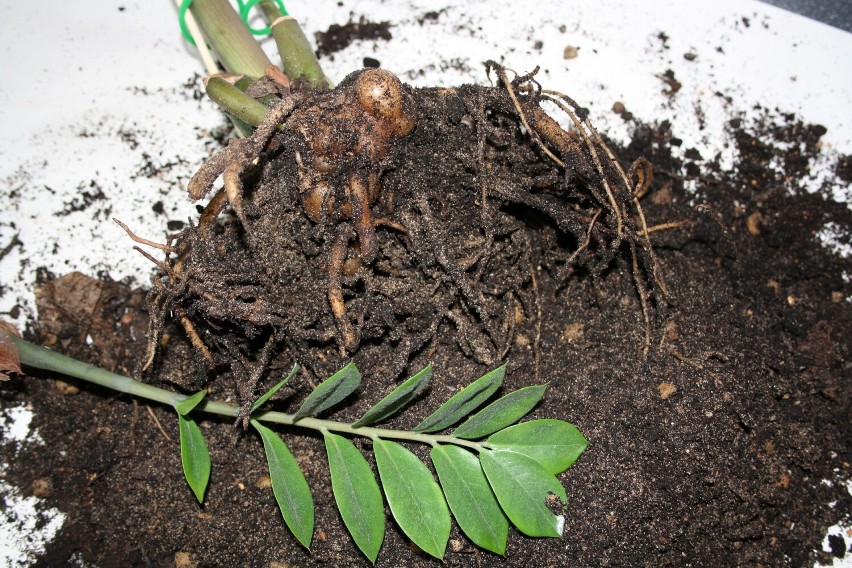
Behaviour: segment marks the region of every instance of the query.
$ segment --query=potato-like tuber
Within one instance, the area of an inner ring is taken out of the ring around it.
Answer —
[[[358,99],[362,107],[380,121],[380,126],[386,128],[388,134],[399,137],[406,136],[416,127],[416,114],[414,110],[413,98],[405,90],[401,82],[393,73],[380,69],[369,69],[362,72],[357,79],[356,86],[358,94]]]

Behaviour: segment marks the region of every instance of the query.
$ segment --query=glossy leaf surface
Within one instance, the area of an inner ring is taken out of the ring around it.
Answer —
[[[401,529],[416,545],[429,554],[439,559],[443,558],[451,528],[451,520],[449,511],[441,489],[426,466],[411,452],[398,443],[377,439],[373,443],[376,461],[385,495],[393,515]]]
[[[415,431],[424,432],[435,432],[446,428],[454,424],[472,412],[482,404],[501,386],[507,368],[503,365],[481,377],[454,395],[450,399],[414,428]]]
[[[296,363],[286,377],[257,399],[252,406],[250,413],[254,412],[266,402],[291,379],[293,378],[300,368]]]
[[[561,537],[561,523],[545,504],[552,493],[564,503],[568,501],[563,486],[555,476],[544,469],[539,463],[524,455],[508,451],[486,451],[479,454],[482,468],[503,510],[515,526],[526,535],[534,537]]]
[[[350,363],[339,371],[318,385],[305,400],[294,416],[294,420],[317,414],[327,409],[341,401],[358,388],[361,380],[361,375],[354,363]]]
[[[388,418],[398,411],[419,395],[428,385],[432,375],[432,366],[429,365],[397,387],[377,404],[370,409],[358,420],[352,425],[356,427],[369,425]]]
[[[309,486],[298,464],[286,445],[276,433],[255,420],[250,423],[261,435],[269,468],[270,477],[274,495],[287,525],[299,542],[308,549],[310,546],[314,528],[314,505]]]
[[[544,394],[548,385],[536,385],[519,389],[506,395],[484,408],[459,426],[453,433],[454,436],[466,439],[473,439],[486,436],[511,425],[525,416],[537,404]]]
[[[384,538],[385,524],[384,506],[382,496],[371,467],[356,446],[346,438],[324,431],[324,436],[334,497],[344,522],[359,549],[368,557],[371,562],[375,563]]]
[[[173,406],[179,415],[184,416],[196,407],[203,399],[207,393],[206,389],[196,393],[177,403]]]
[[[437,472],[448,504],[460,528],[477,546],[501,555],[505,553],[508,531],[508,522],[481,468],[479,460],[474,454],[460,447],[451,445],[437,445],[432,448],[430,456]]]
[[[182,465],[185,477],[199,503],[203,502],[205,491],[209,480],[211,469],[211,462],[208,449],[202,433],[194,420],[189,420],[179,413],[179,431]]]
[[[573,465],[588,445],[588,441],[576,427],[565,421],[550,419],[529,421],[509,427],[490,436],[485,443],[493,449],[510,450],[525,455],[540,463],[550,474],[558,474]]]

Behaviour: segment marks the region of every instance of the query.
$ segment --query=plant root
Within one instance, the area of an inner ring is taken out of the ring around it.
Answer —
[[[295,90],[284,98],[248,139],[232,141],[201,168],[187,187],[193,200],[204,197],[221,174],[225,185],[209,202],[198,221],[163,248],[125,231],[138,243],[164,250],[165,262],[149,257],[159,270],[150,296],[151,338],[144,368],[151,367],[166,318],[174,313],[204,368],[230,367],[244,411],[249,407],[265,368],[286,357],[298,359],[309,371],[322,376],[350,357],[370,357],[381,347],[393,349],[393,358],[377,366],[397,379],[414,363],[448,344],[478,364],[491,365],[517,349],[516,334],[531,337],[534,372],[539,378],[546,342],[542,295],[552,290],[541,275],[549,271],[560,290],[581,267],[595,278],[615,262],[623,262],[630,272],[643,336],[639,350],[646,358],[650,350],[655,307],[669,295],[650,236],[656,232],[684,227],[688,220],[649,224],[640,202],[653,184],[653,167],[643,157],[624,167],[588,120],[588,111],[560,92],[541,89],[534,72],[520,76],[491,61],[485,70],[497,77],[496,86],[412,91],[384,75],[352,75],[334,91],[318,94]],[[571,126],[566,130],[541,107],[555,105]],[[375,82],[389,88],[390,99],[377,99],[368,87]],[[441,155],[441,137],[458,136],[447,155]],[[229,203],[237,220],[217,220]]]
[[[600,211],[605,211],[615,224],[613,239],[608,246],[610,254],[603,257],[607,263],[625,241],[630,254],[634,285],[640,302],[644,331],[643,356],[647,357],[651,343],[651,305],[647,286],[642,275],[637,250],[638,245],[647,255],[651,279],[664,300],[668,297],[668,290],[650,239],[650,231],[639,199],[648,192],[653,180],[653,168],[646,158],[638,158],[626,171],[589,120],[587,111],[565,94],[550,90],[542,90],[533,78],[538,70],[510,81],[505,68],[490,60],[486,65],[489,70],[494,69],[500,81],[506,89],[525,127],[531,131],[531,135],[544,154],[560,166],[567,168],[569,163],[580,172],[597,174],[588,187],[600,207],[589,224],[586,239],[565,265],[567,266],[577,258],[578,253],[589,246]],[[568,116],[576,131],[566,132],[538,106],[538,100],[550,101]],[[629,215],[628,206],[635,211],[639,221],[638,227]],[[527,121],[527,115],[535,117],[534,121]],[[556,149],[556,156],[550,147]]]

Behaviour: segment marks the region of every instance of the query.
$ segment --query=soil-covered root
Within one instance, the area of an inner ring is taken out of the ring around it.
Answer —
[[[249,404],[265,367],[283,366],[286,358],[296,359],[321,376],[349,357],[356,357],[362,369],[399,375],[417,359],[428,359],[436,348],[455,348],[481,365],[493,364],[511,352],[519,325],[542,326],[534,272],[546,269],[566,281],[573,274],[598,273],[624,258],[632,272],[643,319],[641,349],[648,351],[654,290],[665,290],[639,199],[652,182],[652,169],[645,159],[624,167],[588,120],[588,112],[564,94],[540,89],[534,73],[511,77],[510,71],[490,61],[486,68],[498,78],[496,86],[412,89],[384,70],[353,72],[334,92],[297,92],[277,105],[251,138],[233,142],[199,170],[189,189],[195,198],[207,192],[219,174],[224,174],[225,189],[213,199],[199,222],[173,238],[151,293],[153,339],[172,313],[196,344],[203,365],[229,367],[238,380],[240,397]],[[565,129],[540,106],[546,101],[561,109],[570,127]],[[219,215],[228,202],[236,215]]]

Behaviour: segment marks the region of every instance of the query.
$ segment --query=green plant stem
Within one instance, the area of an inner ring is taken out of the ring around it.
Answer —
[[[94,366],[15,337],[11,337],[16,346],[21,364],[30,367],[59,373],[89,382],[120,392],[173,406],[188,398],[188,396],[147,384]],[[307,428],[320,431],[331,431],[377,439],[394,439],[433,445],[444,443],[467,447],[478,452],[487,448],[484,444],[461,439],[448,435],[437,435],[408,431],[368,427],[355,427],[347,423],[308,417],[296,420],[293,414],[271,411],[259,411],[251,416],[257,420]],[[233,417],[239,416],[240,407],[221,402],[204,400],[194,410]]]
[[[220,77],[212,77],[207,81],[206,88],[207,95],[230,115],[252,126],[257,126],[262,122],[269,110],[264,104],[254,99],[235,86]]]
[[[288,15],[282,15],[274,2],[267,0],[259,4],[271,27],[271,31],[281,58],[284,71],[291,80],[305,80],[312,88],[325,90],[334,86],[324,73],[310,43],[296,19]]]
[[[190,9],[204,34],[210,42],[227,71],[257,78],[264,76],[267,65],[272,65],[270,60],[227,0],[194,0]]]

